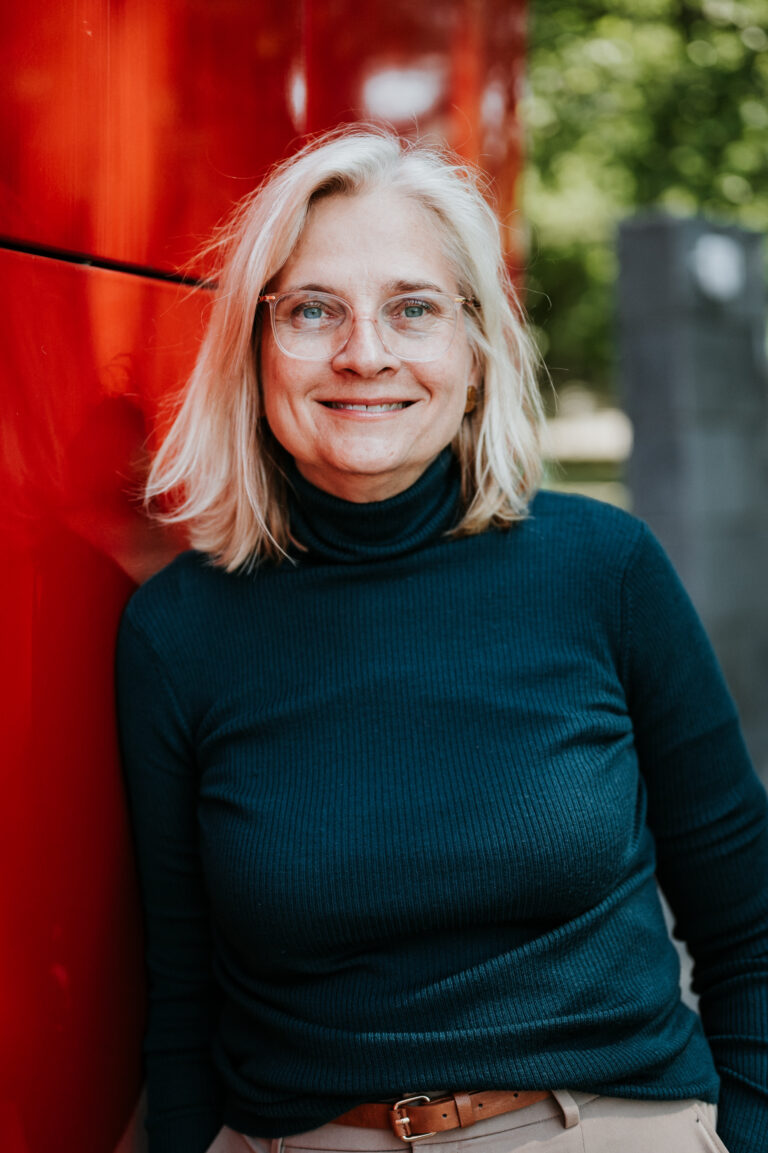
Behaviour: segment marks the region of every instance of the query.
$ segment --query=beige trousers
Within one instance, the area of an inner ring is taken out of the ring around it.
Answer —
[[[592,1153],[729,1153],[715,1131],[716,1107],[696,1100],[670,1101],[637,1101],[578,1092],[556,1091],[555,1096],[521,1110],[485,1120],[467,1128],[447,1131],[414,1143],[424,1153]],[[389,1131],[343,1126],[330,1123],[313,1131],[275,1140],[244,1136],[224,1126],[207,1153],[405,1153],[406,1145]]]

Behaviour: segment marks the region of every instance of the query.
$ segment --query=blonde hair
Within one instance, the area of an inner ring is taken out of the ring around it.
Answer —
[[[292,542],[281,451],[264,418],[258,365],[261,318],[258,298],[294,250],[314,201],[325,195],[355,195],[384,185],[415,199],[433,215],[446,255],[456,273],[459,292],[479,304],[464,307],[468,339],[480,369],[478,406],[465,416],[452,446],[461,468],[463,515],[452,535],[469,535],[522,519],[541,476],[539,433],[541,410],[536,378],[537,358],[504,263],[499,222],[482,194],[480,175],[441,151],[403,140],[386,128],[353,126],[319,136],[270,173],[259,188],[241,202],[208,251],[221,256],[207,331],[175,419],[154,460],[144,494],[150,505],[165,497],[161,520],[186,526],[190,543],[229,571],[253,565],[263,558],[281,559]]]

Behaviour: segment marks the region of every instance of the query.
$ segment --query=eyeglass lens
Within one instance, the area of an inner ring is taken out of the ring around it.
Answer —
[[[456,326],[458,303],[454,297],[436,292],[426,291],[413,294],[398,295],[386,301],[379,309],[374,323],[380,339],[385,348],[400,359],[418,361],[437,359],[447,350],[452,341]],[[346,301],[331,294],[303,292],[293,292],[278,297],[273,303],[273,322],[276,341],[284,353],[295,358],[315,360],[331,359],[342,349],[350,337],[355,319],[353,311]]]

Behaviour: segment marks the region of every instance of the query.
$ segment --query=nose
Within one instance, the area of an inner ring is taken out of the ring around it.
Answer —
[[[357,315],[353,320],[349,337],[341,349],[336,353],[331,362],[334,369],[341,372],[345,371],[357,375],[370,377],[385,371],[399,368],[399,359],[384,346],[373,318]]]

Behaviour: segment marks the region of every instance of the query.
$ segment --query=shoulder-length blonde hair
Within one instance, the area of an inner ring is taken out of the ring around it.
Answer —
[[[154,460],[146,486],[146,498],[150,506],[164,496],[160,520],[185,525],[191,544],[229,571],[252,566],[263,558],[281,559],[292,542],[280,449],[264,418],[259,368],[260,312],[258,298],[289,257],[300,236],[314,200],[333,194],[353,195],[385,185],[415,199],[433,214],[447,257],[455,271],[459,292],[479,305],[464,309],[470,344],[480,368],[478,406],[465,416],[452,447],[461,467],[463,515],[453,535],[469,535],[522,519],[541,475],[539,433],[541,410],[536,378],[537,358],[503,260],[499,223],[482,194],[479,174],[441,151],[403,140],[385,128],[352,125],[318,137],[273,170],[255,192],[242,201],[211,247],[222,256],[207,332],[175,419]]]

